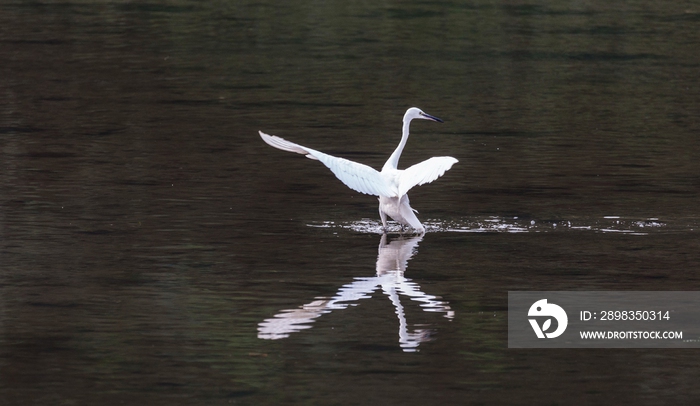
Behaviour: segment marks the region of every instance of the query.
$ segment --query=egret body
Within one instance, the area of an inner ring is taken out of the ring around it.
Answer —
[[[458,160],[452,157],[434,157],[403,170],[398,169],[398,163],[409,136],[409,129],[412,119],[424,119],[439,122],[443,122],[438,118],[427,114],[417,108],[408,108],[403,118],[403,127],[401,141],[384,165],[380,172],[368,166],[342,158],[332,156],[288,141],[276,136],[258,132],[263,140],[269,145],[282,150],[302,154],[308,158],[320,161],[333,172],[338,179],[352,189],[365,194],[379,196],[379,213],[385,231],[387,226],[387,216],[401,224],[412,228],[419,233],[424,233],[425,229],[416,216],[415,210],[410,207],[409,200],[407,193],[412,187],[432,182],[449,170]]]

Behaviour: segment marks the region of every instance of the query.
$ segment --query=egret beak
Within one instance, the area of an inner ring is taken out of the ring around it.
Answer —
[[[443,123],[444,121],[439,118],[436,117],[425,113],[424,112],[420,112],[421,118],[422,118],[438,122]]]

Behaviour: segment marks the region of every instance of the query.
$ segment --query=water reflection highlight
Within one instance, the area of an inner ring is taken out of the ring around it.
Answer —
[[[699,226],[689,222],[671,225],[656,218],[637,219],[623,218],[619,216],[606,216],[601,219],[546,220],[521,219],[516,217],[509,217],[490,216],[482,218],[468,218],[445,221],[428,219],[423,223],[427,232],[460,232],[475,233],[494,232],[517,233],[542,233],[546,232],[587,231],[606,233],[620,233],[634,235],[646,235],[653,231],[663,230],[667,232],[691,231]],[[333,222],[329,221],[307,224],[311,227],[326,228],[343,228],[362,233],[372,233],[381,234],[385,232],[381,223],[368,219],[363,219],[358,221],[346,222]],[[402,229],[397,224],[390,224],[386,231],[393,233],[401,233]]]
[[[404,352],[415,352],[421,343],[430,340],[430,329],[417,329],[409,331],[408,323],[401,299],[402,295],[421,303],[420,306],[424,311],[444,313],[444,317],[451,319],[455,316],[448,303],[435,296],[422,292],[419,285],[404,276],[408,262],[414,254],[422,236],[416,236],[408,238],[400,237],[387,243],[387,235],[383,234],[380,241],[376,266],[376,277],[357,277],[354,282],[342,286],[333,298],[318,297],[313,301],[294,309],[286,309],[259,324],[258,329],[258,337],[262,339],[280,339],[288,337],[292,333],[311,328],[311,323],[317,318],[334,310],[342,310],[352,306],[357,306],[360,299],[369,299],[379,287],[394,306],[399,322],[399,343]]]

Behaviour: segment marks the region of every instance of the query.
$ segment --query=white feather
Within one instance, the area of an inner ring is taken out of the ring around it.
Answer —
[[[452,157],[434,157],[414,165],[402,171],[399,178],[398,190],[399,196],[405,195],[411,188],[432,182],[441,176],[455,164],[459,161]]]
[[[268,144],[274,147],[285,151],[303,154],[312,159],[318,160],[331,170],[340,181],[350,188],[361,193],[379,196],[391,196],[396,194],[396,191],[389,187],[383,176],[376,170],[366,165],[355,162],[342,158],[336,157],[290,142],[279,137],[259,132],[263,140]]]
[[[405,114],[403,120],[403,133],[399,145],[389,158],[380,172],[368,166],[342,158],[332,156],[291,142],[279,137],[259,132],[262,139],[269,145],[284,151],[302,154],[308,158],[318,160],[331,170],[339,180],[352,189],[361,193],[379,196],[380,203],[379,210],[383,225],[386,230],[386,219],[387,215],[402,224],[409,226],[422,233],[425,229],[415,215],[415,210],[410,207],[407,192],[415,186],[432,182],[441,176],[455,164],[459,161],[452,157],[434,157],[403,170],[397,168],[398,162],[409,135],[409,127],[411,120],[418,118],[442,122],[442,120],[424,113],[419,109],[410,107]]]

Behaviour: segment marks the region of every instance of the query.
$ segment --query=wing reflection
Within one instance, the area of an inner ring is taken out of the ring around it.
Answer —
[[[424,311],[444,313],[444,317],[451,319],[455,316],[447,302],[442,301],[437,297],[422,292],[419,285],[404,276],[408,261],[413,255],[423,236],[396,239],[387,244],[387,235],[382,235],[379,247],[376,268],[376,277],[358,277],[351,283],[342,286],[332,298],[319,297],[314,301],[294,309],[283,310],[272,318],[266,319],[258,325],[258,337],[262,339],[280,339],[288,337],[291,333],[310,328],[313,320],[324,314],[358,305],[357,301],[369,298],[379,288],[387,295],[394,306],[399,322],[399,344],[405,352],[416,351],[421,342],[430,340],[430,330],[417,329],[410,333],[403,306],[400,300],[401,295],[406,296],[414,301],[421,302],[420,306]]]

